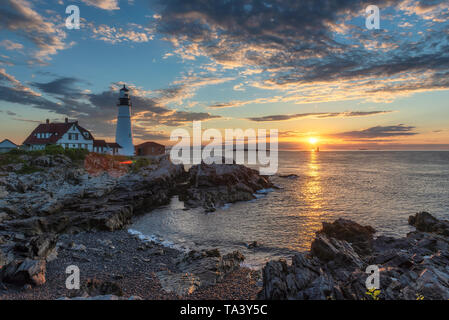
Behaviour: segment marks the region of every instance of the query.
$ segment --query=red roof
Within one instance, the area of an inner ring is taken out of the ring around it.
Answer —
[[[93,143],[93,147],[104,147],[106,148],[108,144],[107,144],[105,140],[94,140]]]
[[[157,143],[155,142],[147,142],[140,144],[134,147],[137,148],[138,148],[146,146],[164,147],[165,149],[165,146]]]
[[[101,147],[108,148],[106,147],[113,148],[122,148],[119,144],[115,143],[106,142],[105,140],[94,140],[93,145],[95,147]]]
[[[122,146],[121,146],[117,143],[107,143],[107,145],[111,148],[122,148]]]
[[[74,125],[76,125],[80,132],[84,135],[84,133],[88,133],[89,137],[86,139],[90,140],[94,140],[92,134],[87,130],[79,126],[77,122],[67,122],[65,123],[50,123],[40,124],[30,135],[24,142],[23,144],[27,145],[36,144],[54,144]],[[52,135],[48,138],[37,138],[36,134],[42,134],[49,133]]]

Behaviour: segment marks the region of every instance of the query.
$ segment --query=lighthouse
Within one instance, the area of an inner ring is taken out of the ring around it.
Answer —
[[[116,132],[116,142],[121,146],[120,153],[121,155],[132,156],[135,154],[135,151],[133,143],[133,139],[131,119],[131,101],[129,95],[129,91],[124,84],[120,91],[118,108],[118,112]]]

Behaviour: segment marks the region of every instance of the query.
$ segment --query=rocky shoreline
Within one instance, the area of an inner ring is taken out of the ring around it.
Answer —
[[[285,260],[267,262],[261,273],[241,267],[245,257],[238,251],[223,256],[216,247],[201,251],[183,252],[141,239],[125,230],[136,216],[168,203],[175,194],[190,208],[202,207],[207,214],[224,204],[255,199],[256,191],[275,187],[268,178],[261,176],[254,170],[238,165],[196,165],[186,172],[183,166],[173,164],[164,157],[129,168],[109,158],[90,158],[84,162],[76,162],[62,155],[29,156],[20,154],[20,164],[0,165],[0,300],[17,299],[247,299],[298,299],[302,300],[351,299],[361,300],[372,299],[404,300],[427,299],[449,299],[449,222],[437,219],[428,213],[422,212],[410,217],[409,223],[417,229],[404,238],[374,237],[375,229],[342,218],[332,223],[323,223],[323,228],[318,232],[309,252],[295,254],[289,263]],[[368,293],[365,284],[367,277],[366,268],[371,265],[379,266],[380,273],[380,291],[374,295]],[[66,268],[73,265],[80,269],[81,286],[80,290],[68,290],[65,285],[67,277]]]
[[[323,223],[323,228],[318,232],[309,252],[296,254],[292,259],[290,264],[283,260],[269,262],[263,269],[263,289],[258,296],[259,299],[324,300],[449,300],[449,221],[438,220],[427,212],[422,212],[409,217],[409,224],[416,227],[416,231],[410,232],[405,238],[396,238],[383,236],[373,237],[375,230],[369,226],[362,226],[349,220],[339,219],[332,223]],[[368,266],[378,266],[380,273],[380,286],[375,294],[367,291],[366,282],[369,275],[365,272]]]
[[[228,276],[242,283],[243,291],[228,287],[222,294],[209,289],[209,298],[249,298],[257,294],[253,272],[239,267],[244,258],[239,252],[223,256],[215,248],[202,252],[191,252],[187,254],[150,243],[144,245],[123,230],[137,216],[169,202],[172,196],[177,195],[192,207],[203,207],[207,213],[224,204],[255,198],[254,193],[258,190],[273,186],[267,178],[259,176],[256,171],[239,165],[197,165],[186,172],[182,165],[174,165],[164,157],[142,167],[132,168],[124,173],[121,164],[109,159],[90,158],[83,163],[76,163],[62,155],[47,155],[35,157],[22,155],[20,164],[3,165],[0,169],[0,300],[18,297],[40,298],[57,298],[66,277],[65,270],[55,271],[54,266],[61,267],[71,261],[83,263],[89,277],[85,281],[94,281],[96,275],[105,273],[102,267],[109,258],[116,264],[109,267],[113,273],[122,272],[120,265],[127,266],[133,265],[134,258],[141,259],[146,266],[125,270],[126,288],[133,287],[128,279],[142,283],[149,276],[150,293],[142,292],[143,298],[181,298],[186,295],[205,298],[198,289],[225,284]],[[109,247],[103,248],[96,242],[92,243],[91,238],[100,240],[107,235],[111,237]],[[39,169],[31,174],[19,174],[24,165]],[[146,270],[146,277],[139,271],[141,277],[138,281],[132,275],[133,270]],[[64,243],[66,237],[81,237],[73,244]],[[117,253],[114,248],[124,241],[129,245]],[[74,295],[91,296],[92,292],[80,291]],[[142,257],[141,251],[149,251],[149,257]],[[107,290],[97,290],[100,294],[112,294]],[[124,260],[119,264],[115,255],[121,256]],[[36,293],[20,295],[24,290]],[[92,165],[98,166],[92,175]],[[164,286],[162,294],[157,284]],[[131,238],[136,243],[130,245]],[[109,283],[110,279],[101,279]],[[186,279],[185,274],[192,275]]]

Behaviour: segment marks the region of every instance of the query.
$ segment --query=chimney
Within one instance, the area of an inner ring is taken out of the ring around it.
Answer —
[[[46,119],[46,124],[49,124],[50,122],[50,120],[48,119]]]
[[[65,118],[65,123],[68,123],[68,118]]]

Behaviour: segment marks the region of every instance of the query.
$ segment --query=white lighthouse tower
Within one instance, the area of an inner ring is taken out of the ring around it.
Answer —
[[[131,120],[131,103],[129,95],[129,91],[124,85],[120,92],[118,108],[118,112],[116,132],[116,142],[123,148],[119,151],[121,155],[132,156],[135,154],[135,151],[133,143],[133,138]]]

